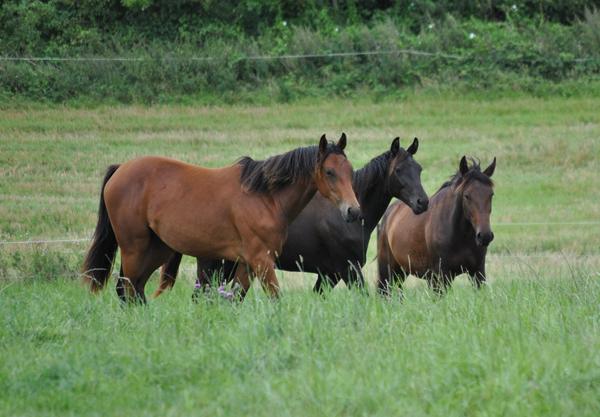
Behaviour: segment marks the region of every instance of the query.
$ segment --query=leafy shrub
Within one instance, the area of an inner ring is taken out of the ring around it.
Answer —
[[[304,3],[244,0],[240,2],[193,0],[170,1],[162,0],[85,0],[73,5],[70,0],[26,1],[9,0],[0,5],[0,53],[5,56],[126,57],[133,61],[0,61],[0,99],[7,100],[17,97],[58,102],[85,97],[92,100],[117,100],[123,102],[154,102],[187,96],[220,97],[231,102],[258,92],[286,101],[305,95],[334,93],[344,95],[363,89],[381,92],[422,85],[461,85],[473,88],[526,88],[533,80],[559,82],[585,77],[597,77],[600,67],[600,15],[595,8],[596,1],[554,2],[547,1],[435,2],[426,0],[391,2],[363,1],[327,8],[314,1]],[[252,59],[264,55],[305,55],[378,50],[384,54],[316,57],[294,59]],[[423,51],[434,55],[414,55],[405,50]]]

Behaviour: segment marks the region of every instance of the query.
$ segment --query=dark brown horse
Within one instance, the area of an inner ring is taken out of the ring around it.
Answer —
[[[368,164],[353,174],[353,187],[361,207],[364,221],[351,223],[344,221],[338,210],[328,200],[317,194],[289,227],[289,233],[281,254],[276,262],[276,267],[283,270],[311,272],[319,274],[314,290],[321,292],[325,284],[336,285],[341,278],[348,285],[364,286],[364,279],[361,270],[365,263],[367,248],[370,236],[393,197],[399,198],[411,207],[414,213],[419,214],[428,208],[428,198],[422,187],[420,179],[421,167],[413,158],[418,148],[418,139],[415,138],[413,142],[406,150],[399,146],[399,138],[395,138],[392,142],[389,150],[371,160]],[[207,289],[216,275],[221,275],[221,268],[226,281],[231,278],[235,267],[234,263],[199,259],[197,288]],[[173,259],[163,268],[161,279],[165,288],[173,285],[181,257]]]
[[[478,287],[486,281],[485,260],[488,245],[494,238],[490,224],[490,216],[492,207],[493,183],[491,179],[496,163],[496,158],[483,172],[474,160],[470,168],[464,155],[460,162],[459,171],[431,197],[428,212],[416,217],[407,206],[400,202],[392,205],[387,211],[378,231],[378,251],[377,255],[379,276],[378,289],[381,294],[390,294],[392,283],[401,286],[408,274],[426,279],[431,287],[439,294],[443,293],[457,275],[467,272]]]
[[[359,205],[352,189],[352,168],[343,151],[347,141],[344,134],[337,144],[328,143],[324,134],[318,146],[301,148],[261,161],[245,157],[234,165],[218,169],[208,169],[165,158],[147,157],[136,159],[119,166],[111,166],[105,176],[100,199],[99,218],[92,245],[87,255],[83,268],[92,291],[101,289],[109,276],[117,247],[121,249],[121,270],[117,291],[122,300],[145,300],[144,287],[151,273],[178,252],[205,259],[221,258],[240,262],[244,267],[237,268],[235,279],[242,286],[242,297],[250,286],[249,272],[259,277],[264,288],[273,296],[278,295],[279,287],[273,266],[286,238],[288,225],[301,211],[318,190],[322,194],[340,209],[347,220],[355,220],[360,214]]]

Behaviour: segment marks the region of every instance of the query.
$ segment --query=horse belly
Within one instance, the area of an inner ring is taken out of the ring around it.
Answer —
[[[201,258],[222,258],[235,260],[239,255],[240,241],[235,230],[228,221],[210,213],[202,213],[202,216],[181,216],[175,221],[156,221],[151,223],[150,227],[168,246],[180,253]]]
[[[395,258],[396,261],[402,270],[407,273],[417,276],[421,276],[427,273],[431,266],[430,259],[431,259],[427,254],[419,252],[414,252],[410,252],[400,255],[396,255]]]

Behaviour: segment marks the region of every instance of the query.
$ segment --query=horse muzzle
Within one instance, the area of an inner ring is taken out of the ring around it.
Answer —
[[[354,206],[343,205],[341,208],[342,215],[345,221],[349,223],[353,222],[357,220],[361,220],[363,217],[359,206],[353,207]]]
[[[476,235],[476,242],[478,246],[486,247],[493,241],[494,237],[494,236],[493,232],[489,231],[490,232],[477,232]]]
[[[414,215],[418,215],[428,210],[429,200],[425,195],[425,197],[414,200],[411,208],[412,208]]]

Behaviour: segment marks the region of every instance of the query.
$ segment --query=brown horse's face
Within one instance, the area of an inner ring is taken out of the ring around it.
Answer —
[[[388,189],[391,195],[399,199],[409,206],[417,216],[428,209],[429,199],[422,186],[420,177],[422,169],[420,165],[413,159],[413,155],[417,152],[419,139],[415,138],[411,146],[405,150],[399,147],[399,138],[395,138],[390,149],[393,159],[390,164],[388,175]]]
[[[319,146],[319,162],[315,178],[318,191],[326,198],[339,208],[344,219],[348,222],[354,221],[361,217],[360,206],[357,200],[352,186],[353,170],[351,164],[343,154],[334,153],[330,153],[325,157],[327,146],[327,140],[323,134]],[[346,137],[343,133],[337,145],[342,151],[346,144]]]
[[[475,232],[475,241],[478,246],[487,247],[494,238],[490,223],[490,217],[492,210],[493,187],[477,180],[472,180],[463,187],[461,198],[465,218],[470,222]],[[494,161],[483,173],[491,177],[495,167],[495,158]]]

